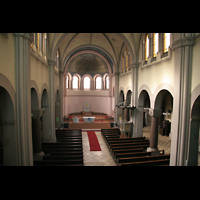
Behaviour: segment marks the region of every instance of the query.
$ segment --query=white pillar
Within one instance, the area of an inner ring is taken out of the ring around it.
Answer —
[[[118,118],[118,107],[117,109],[116,105],[118,105],[119,101],[118,103],[119,95],[119,72],[115,72],[115,115],[114,121],[116,122],[120,119],[116,119]]]
[[[56,61],[52,60],[48,60],[49,70],[49,140],[53,142],[56,142],[55,123],[55,89],[54,84],[55,71]]]
[[[138,123],[142,123],[138,121],[138,112],[139,112],[137,108],[138,104],[138,72],[139,64],[137,63],[135,63],[131,65],[131,79],[132,95],[132,106],[137,107],[133,109],[132,112],[133,129],[133,137],[140,137],[138,133]]]
[[[18,165],[23,166],[29,166],[33,165],[33,160],[32,137],[31,114],[31,100],[30,77],[30,45],[33,39],[33,34],[23,33],[15,33],[15,75],[16,97],[16,119],[17,131],[16,129],[18,140]]]
[[[174,97],[173,110],[171,131],[172,133],[171,148],[170,165],[175,165],[182,166],[186,165],[186,162],[188,154],[189,137],[190,113],[190,104],[191,82],[192,56],[192,48],[194,40],[192,35],[186,37],[180,33],[178,34],[174,34],[174,42],[172,45],[172,49],[174,52],[174,75],[175,73],[174,80]]]

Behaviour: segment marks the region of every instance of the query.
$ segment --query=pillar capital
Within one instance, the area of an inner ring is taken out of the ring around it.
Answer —
[[[155,109],[149,108],[149,115],[152,117],[158,118],[159,117],[162,115],[162,110],[160,109]]]

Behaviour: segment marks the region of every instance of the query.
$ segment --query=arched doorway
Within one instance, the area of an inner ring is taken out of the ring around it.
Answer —
[[[156,98],[155,105],[155,109],[159,110],[160,108],[161,110],[162,114],[158,119],[158,121],[159,133],[162,135],[170,136],[169,135],[171,131],[171,120],[173,112],[173,98],[171,93],[167,90],[161,90],[158,94]]]
[[[59,118],[60,114],[60,107],[59,94],[59,90],[57,90],[56,92],[56,96],[55,100],[56,98],[55,107],[55,128],[59,128],[60,124],[60,116]]]
[[[188,162],[188,166],[198,166],[198,162],[200,163],[199,159],[198,161],[198,156],[200,140],[198,139],[200,139],[199,135],[200,131],[200,94],[195,101],[193,105],[191,113],[190,130],[189,145]]]
[[[174,133],[171,133],[171,121],[173,113],[173,96],[168,90],[164,89],[160,91],[159,91],[156,97],[153,111],[152,112],[151,132],[150,133],[150,147],[155,149],[159,148],[160,149],[164,149],[166,154],[170,153],[171,149],[171,140],[169,137]],[[158,137],[159,134],[165,137],[162,137],[163,141],[161,143],[161,138]]]
[[[0,140],[2,148],[2,165],[7,166],[14,166],[18,165],[17,144],[17,136],[15,130],[15,115],[14,106],[11,98],[9,94],[5,88],[0,86]]]
[[[49,131],[48,133],[49,127],[49,109],[48,96],[47,91],[45,88],[42,93],[41,105],[42,111],[43,109],[43,114],[41,118],[42,128],[42,140],[44,141],[48,141],[50,140],[49,135]]]
[[[150,127],[151,121],[151,117],[149,115],[149,109],[151,104],[150,103],[150,98],[148,92],[146,90],[142,90],[139,96],[139,99],[138,104],[139,102],[138,111],[138,120],[137,124],[138,128],[138,137],[142,137],[143,135],[143,128],[147,126]]]
[[[132,91],[130,90],[128,90],[126,97],[126,101],[125,105],[129,107],[132,107]],[[130,121],[131,113],[131,109],[126,108],[125,110],[125,114],[127,121]]]
[[[124,94],[123,90],[121,90],[119,96],[119,106],[123,106],[124,104]],[[119,121],[124,119],[124,109],[118,108],[118,119]]]
[[[40,115],[39,102],[37,93],[35,89],[36,88],[31,88],[31,105],[32,123],[32,134],[33,150],[33,154],[38,154],[42,152],[42,135],[41,126]]]

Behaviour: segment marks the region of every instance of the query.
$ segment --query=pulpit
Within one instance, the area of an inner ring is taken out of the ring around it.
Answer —
[[[73,123],[79,123],[79,119],[76,115],[73,119]]]

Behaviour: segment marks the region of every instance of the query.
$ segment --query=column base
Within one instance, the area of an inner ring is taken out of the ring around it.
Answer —
[[[156,151],[158,150],[158,148],[154,148],[148,147],[147,150],[147,152]]]

